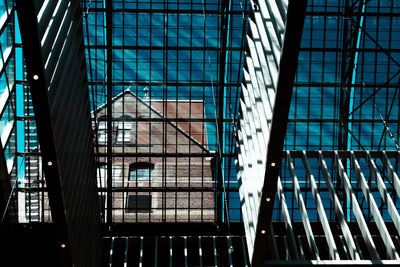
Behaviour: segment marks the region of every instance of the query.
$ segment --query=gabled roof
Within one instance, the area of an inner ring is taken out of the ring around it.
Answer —
[[[112,101],[113,104],[120,99],[125,97],[126,95],[130,95],[134,97],[137,101],[143,105],[160,118],[166,118],[163,114],[151,105],[146,101],[142,99],[135,94],[128,88],[113,98]],[[176,124],[168,120],[165,121],[184,136],[196,144],[201,150],[206,152],[210,152],[208,148],[194,138],[184,130]],[[107,103],[105,103],[98,107],[95,112],[92,112],[92,116],[94,116],[105,109],[107,107]],[[166,100],[153,100],[149,102],[151,103],[152,101],[157,102],[166,102]],[[199,100],[195,102],[203,102],[202,100]],[[191,102],[194,102],[192,99]]]

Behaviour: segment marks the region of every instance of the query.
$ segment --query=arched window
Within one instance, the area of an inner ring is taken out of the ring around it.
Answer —
[[[151,175],[154,168],[154,164],[147,162],[137,162],[129,165],[129,179],[132,183],[133,182],[137,181],[138,183],[147,181],[150,184],[147,186],[150,186],[151,179]],[[140,185],[138,184],[138,186],[142,186]]]

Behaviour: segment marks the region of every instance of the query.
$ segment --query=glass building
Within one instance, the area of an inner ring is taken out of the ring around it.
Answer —
[[[135,1],[131,0],[31,1],[0,1],[1,68],[0,109],[0,176],[1,248],[19,266],[31,261],[50,266],[263,266],[269,264],[317,265],[332,264],[400,264],[400,180],[398,176],[399,161],[400,77],[400,2],[388,0],[235,0]],[[19,250],[27,251],[27,260],[17,257]]]

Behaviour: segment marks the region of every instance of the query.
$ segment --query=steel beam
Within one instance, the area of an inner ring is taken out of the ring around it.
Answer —
[[[400,197],[400,181],[399,177],[396,172],[395,172],[393,167],[387,154],[386,151],[383,151],[382,154],[382,160],[385,168],[390,177],[392,182],[393,182],[393,187],[394,187],[396,191],[398,196]]]
[[[65,207],[63,202],[62,191],[60,180],[60,174],[58,169],[55,143],[47,93],[48,89],[45,79],[44,65],[42,60],[40,38],[37,27],[37,17],[34,11],[38,8],[33,1],[20,1],[16,1],[17,10],[23,43],[30,44],[24,47],[24,53],[28,76],[27,78],[30,85],[32,98],[33,108],[35,113],[36,123],[38,130],[38,135],[41,146],[43,162],[43,167],[46,177],[51,177],[47,182],[48,194],[53,221],[56,223],[56,239],[59,244],[65,244],[67,248],[61,249],[60,246],[58,250],[60,262],[60,266],[72,266],[72,259],[70,247],[68,240],[68,233],[66,221],[66,216],[64,212]]]
[[[279,170],[288,115],[301,38],[307,0],[285,2],[281,0],[268,1],[260,0],[251,2],[251,10],[247,37],[247,44],[243,82],[239,125],[237,132],[239,154],[237,162],[239,170],[240,192],[243,203],[242,207],[247,235],[248,251],[253,265],[263,265],[268,238],[275,195],[277,188]]]
[[[98,197],[96,189],[96,178],[90,119],[89,96],[88,98],[86,64],[84,58],[83,37],[81,16],[79,1],[27,1],[17,0],[16,4],[24,51],[24,55],[27,71],[27,79],[29,83],[40,145],[52,219],[56,226],[56,239],[59,262],[58,266],[97,266],[99,262],[100,244],[100,222],[98,206]]]
[[[112,107],[113,89],[113,85],[112,81],[113,77],[112,66],[113,66],[112,47],[112,35],[113,29],[112,25],[113,17],[113,9],[112,0],[105,0],[106,10],[106,31],[107,59],[106,58],[107,66],[107,75],[106,79],[107,95],[106,99],[107,99],[106,115],[107,117],[107,148],[106,152],[107,156],[107,199],[106,221],[111,227],[112,219],[112,163],[113,137]]]
[[[375,181],[383,201],[386,205],[389,213],[396,228],[399,234],[400,234],[400,217],[397,209],[396,206],[393,201],[392,198],[388,192],[386,185],[377,169],[377,167],[370,154],[367,150],[365,154],[367,163],[370,169],[370,172]],[[397,185],[398,188],[398,176],[396,180],[396,176],[392,174],[392,179],[395,189]],[[388,161],[384,159],[384,163],[385,162],[388,167],[389,165]],[[387,156],[383,153],[383,157]],[[390,171],[390,166],[389,169]]]
[[[220,7],[219,9],[221,13],[220,20],[221,33],[220,44],[221,49],[219,55],[219,76],[218,99],[218,106],[217,133],[218,151],[221,156],[222,155],[224,146],[224,126],[223,121],[225,110],[224,111],[225,102],[224,98],[225,92],[226,58],[228,38],[228,31],[230,22],[228,13],[230,10],[230,0],[226,1],[221,1]],[[226,212],[225,207],[223,202],[226,196],[223,195],[223,192],[218,192],[216,195],[216,215],[217,223],[222,225],[224,216],[224,212]],[[217,182],[217,186],[221,187],[226,185],[223,185],[224,178],[223,165],[223,158],[219,155],[217,163],[218,165]]]
[[[296,174],[295,175],[294,165],[291,159],[290,153],[288,152],[287,151],[286,159],[290,174],[291,177],[293,182],[293,186],[295,191],[295,195],[297,200],[301,215],[306,235],[307,240],[312,254],[312,257],[317,260],[321,259],[320,258],[319,255],[319,251],[316,244],[315,239],[310,223],[307,213],[307,211],[303,198],[298,180]]]
[[[349,179],[342,162],[338,153],[335,153],[335,162],[337,167],[338,173],[341,179],[347,196],[350,201],[353,212],[362,234],[364,240],[367,246],[370,256],[374,260],[379,260],[380,257],[377,251],[376,246],[372,237],[369,230],[362,212],[358,202],[358,200],[352,189],[352,187]]]
[[[302,160],[308,177],[310,181],[311,189],[314,200],[316,203],[317,209],[321,222],[329,248],[329,251],[331,260],[340,260],[339,256],[335,242],[329,224],[321,198],[318,189],[316,182],[306,155],[305,151],[303,151],[303,155]]]
[[[331,201],[334,206],[335,212],[345,240],[349,249],[350,258],[354,260],[359,260],[360,256],[347,223],[345,217],[342,207],[341,203],[337,195],[334,184],[332,182],[331,175],[329,174],[327,166],[320,150],[318,153],[319,167],[322,171],[330,196]]]
[[[387,229],[379,210],[374,198],[369,188],[367,180],[362,172],[358,161],[354,155],[354,153],[351,153],[351,162],[355,171],[358,182],[360,185],[364,194],[364,196],[367,202],[371,212],[374,218],[374,220],[381,235],[383,241],[386,247],[386,251],[389,258],[393,260],[395,259],[399,259],[399,257],[393,242]]]
[[[277,191],[278,197],[282,211],[282,212],[284,219],[286,229],[288,236],[288,238],[290,242],[288,242],[290,247],[289,250],[291,258],[297,260],[300,258],[301,253],[299,254],[296,243],[295,238],[293,231],[293,227],[291,221],[288,208],[287,207],[285,195],[283,194],[282,185],[280,179],[281,178],[278,178]],[[272,238],[275,238],[272,225],[271,223],[271,234]]]

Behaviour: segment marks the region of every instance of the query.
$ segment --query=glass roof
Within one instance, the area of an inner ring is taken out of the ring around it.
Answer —
[[[113,97],[128,89],[142,99],[148,93],[151,100],[204,101],[204,113],[202,118],[206,126],[207,149],[217,152],[217,158],[222,158],[223,171],[214,170],[216,176],[225,176],[226,187],[217,189],[237,187],[232,154],[235,154],[233,121],[237,119],[237,106],[242,76],[243,38],[245,31],[248,1],[228,1],[226,7],[219,1],[112,1],[112,29],[107,24],[107,10],[105,1],[82,1],[84,12],[84,29],[89,81],[93,110],[105,103],[107,96],[107,68],[112,67],[112,93]],[[372,1],[351,4],[346,1],[309,1],[305,22],[285,145],[286,150],[352,150],[397,149],[399,131],[398,122],[400,114],[398,107],[399,68],[400,54],[396,49],[399,45],[400,19],[392,15],[400,9],[394,1]],[[240,219],[238,192],[231,192],[228,203],[232,220]],[[111,30],[113,44],[107,44],[107,34]],[[112,64],[107,65],[107,54],[112,51]],[[182,116],[189,121],[194,115],[189,111]]]
[[[299,57],[299,61],[287,132],[286,149],[327,150],[340,149],[351,150],[392,150],[398,147],[399,96],[398,91],[399,87],[400,35],[400,18],[393,15],[399,12],[400,4],[393,1],[324,1],[309,1]]]
[[[81,1],[84,12],[84,29],[90,93],[94,111],[107,102],[107,68],[112,68],[112,98],[128,90],[141,99],[148,99],[150,106],[155,106],[158,101],[169,102],[167,106],[158,108],[166,120],[180,127],[177,117],[190,125],[187,134],[196,135],[192,130],[195,120],[204,123],[201,140],[207,140],[206,148],[208,152],[203,151],[201,163],[203,172],[207,171],[207,157],[223,159],[214,163],[224,170],[213,169],[213,187],[217,188],[215,196],[223,207],[217,207],[215,218],[226,216],[223,211],[224,207],[231,207],[231,219],[240,220],[240,209],[234,165],[234,156],[233,120],[236,113],[241,78],[243,35],[248,5],[247,1],[229,1],[225,3],[209,1],[112,1],[112,28],[107,23],[107,1]],[[200,101],[203,106],[200,110],[195,108],[183,109],[179,103],[187,101],[194,108],[194,103]],[[226,203],[220,193],[225,190],[232,191]],[[175,165],[175,180],[180,177],[181,168]],[[133,158],[125,154],[118,161],[127,162]],[[112,63],[107,65],[107,53],[112,53]],[[113,113],[113,118],[131,112],[127,109],[120,114]],[[186,168],[194,168],[196,161],[192,159]],[[112,43],[107,44],[107,34],[112,34]],[[179,134],[175,133],[175,144],[179,143]],[[225,189],[223,188],[221,176],[225,177]],[[153,145],[149,153],[157,151]],[[177,156],[163,155],[170,159]],[[171,117],[170,110],[174,110],[175,114]],[[151,123],[155,125],[154,119],[150,118]],[[163,168],[168,168],[167,163]]]
[[[159,219],[141,211],[142,220],[127,213],[128,195],[124,193],[129,184],[131,162],[145,161],[160,166],[160,174],[153,170],[154,176],[167,181],[166,176],[170,177],[173,185],[169,190],[174,194],[185,193],[196,188],[203,199],[211,194],[216,204],[208,207],[191,207],[190,200],[182,204],[177,196],[169,205],[167,193],[159,196],[160,202],[153,205],[155,210],[168,209],[172,216],[162,215],[164,221],[191,221],[191,214],[208,209],[213,215],[212,221],[236,221],[241,219],[240,205],[234,161],[236,152],[234,135],[240,90],[247,19],[250,1],[245,0],[225,1],[214,0],[158,1],[111,1],[112,9],[107,6],[108,1],[88,0],[82,2],[84,39],[94,132],[98,135],[96,141],[100,175],[109,155],[113,160],[113,174],[122,179],[114,185],[116,201],[112,206],[114,222],[155,221]],[[399,125],[400,31],[400,3],[388,0],[353,1],[337,0],[315,0],[308,3],[284,150],[398,150]],[[17,88],[17,106],[18,125],[24,124],[25,139],[32,143],[18,148],[18,153],[38,151],[35,126],[26,84],[22,77],[22,51],[16,26],[17,44],[16,50]],[[128,90],[136,100],[129,100],[126,105],[137,105],[134,114],[128,109],[112,108],[113,132],[116,143],[123,142],[109,152],[101,145],[102,131],[108,131],[102,120],[107,117],[107,111],[100,113],[101,109],[107,106],[107,96],[114,102]],[[118,123],[128,116],[134,118],[129,127],[148,127],[150,133],[142,135],[143,147],[126,145],[126,125]],[[157,126],[169,130],[158,144],[151,135],[157,133]],[[29,159],[25,165],[27,180],[40,176],[29,167]],[[137,103],[148,108],[149,116],[140,117],[136,113],[138,109]],[[210,172],[211,182],[190,171],[197,168],[204,173]],[[195,157],[190,155],[199,144],[204,147]],[[104,176],[98,180],[103,191],[108,191],[104,183]],[[24,112],[18,106],[23,100],[27,103]],[[154,149],[160,144],[166,147],[165,152]],[[171,153],[166,146],[172,144],[175,150]],[[176,160],[176,164],[169,166],[167,160]],[[184,189],[179,185],[184,175]],[[108,69],[112,69],[110,80],[107,76]],[[148,185],[143,192],[152,192]],[[107,63],[107,57],[110,53],[112,61]],[[139,194],[140,189],[128,189]],[[25,142],[18,134],[20,144]],[[205,216],[197,220],[208,221]],[[173,174],[167,175],[170,166]],[[107,43],[107,37],[111,37],[111,42]],[[144,151],[143,145],[149,145]]]
[[[400,11],[400,4],[394,1],[338,1],[323,0],[308,2],[295,82],[284,149],[289,150],[391,150],[398,151],[399,123],[400,49],[400,18],[394,15]],[[314,201],[303,162],[301,158],[294,158],[293,160],[311,221],[318,220],[317,208]],[[293,190],[292,180],[286,158],[282,163],[281,178],[291,216],[294,221],[300,221],[302,217]],[[329,202],[329,196],[323,174],[319,168],[318,159],[310,159],[311,168],[314,172],[324,205],[331,207],[326,212],[329,220],[335,221],[335,214],[333,204]],[[335,169],[334,159],[329,159],[327,163],[347,216],[347,220],[356,220],[350,210],[350,205]],[[372,181],[372,175],[363,158],[359,160],[374,195],[378,199],[377,185]],[[353,185],[357,186],[357,176],[351,166],[350,159],[346,158],[343,163]],[[365,217],[371,220],[370,209],[361,192],[356,192]],[[280,204],[275,202],[274,220],[283,220]],[[379,170],[390,188],[390,180],[386,177],[381,165],[377,163]],[[391,220],[387,213],[382,211],[384,220]],[[385,204],[378,202],[381,211]],[[392,198],[396,200],[396,194],[392,194]]]

